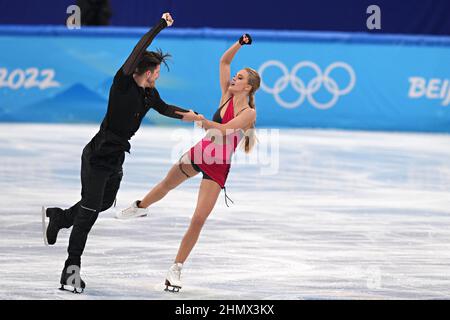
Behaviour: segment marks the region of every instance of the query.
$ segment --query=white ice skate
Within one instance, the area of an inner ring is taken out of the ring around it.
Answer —
[[[139,208],[137,205],[138,201],[134,201],[131,206],[121,211],[117,212],[115,217],[118,219],[128,219],[147,216],[148,212],[148,208]]]
[[[175,292],[179,292],[182,286],[181,277],[181,271],[183,264],[181,263],[175,263],[170,267],[166,278],[165,283],[166,286],[165,291]]]

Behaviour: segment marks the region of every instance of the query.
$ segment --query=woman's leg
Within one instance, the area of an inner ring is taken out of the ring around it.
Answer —
[[[188,229],[182,241],[175,260],[176,263],[184,263],[197,241],[202,228],[207,218],[214,207],[221,190],[220,186],[212,180],[206,179],[202,179],[198,196],[198,199],[196,208]]]
[[[143,198],[139,204],[139,208],[147,208],[152,204],[160,200],[171,190],[175,188],[180,184],[189,178],[194,176],[199,173],[192,167],[186,153],[180,160],[179,162],[172,166],[165,178],[160,182]]]

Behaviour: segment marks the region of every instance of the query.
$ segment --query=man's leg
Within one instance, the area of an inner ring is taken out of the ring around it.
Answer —
[[[122,168],[120,168],[111,176],[109,178],[106,183],[104,191],[103,200],[102,206],[100,212],[104,211],[110,208],[114,203],[116,199],[117,193],[120,187],[121,179],[122,181],[123,173]]]
[[[75,216],[72,232],[69,241],[68,253],[69,253],[68,263],[78,265],[86,243],[88,234],[98,216],[99,212],[105,211],[112,206],[116,197],[123,175],[121,168],[112,174],[109,172],[91,170],[91,175],[82,179],[87,183],[82,187],[86,191],[81,201],[73,207],[78,207],[78,211]]]
[[[78,280],[82,290],[84,287],[84,283],[79,277],[79,271],[81,264],[81,259],[87,240],[88,235],[98,216],[103,204],[103,199],[106,185],[111,173],[105,170],[97,170],[85,162],[82,169],[83,195],[78,207],[78,212],[75,214],[72,231],[69,239],[68,254],[61,277],[61,285],[69,285],[73,287],[73,283],[68,283],[68,279]],[[76,272],[78,270],[77,277],[73,278],[73,272]]]
[[[95,222],[102,207],[105,188],[109,177],[110,173],[106,171],[96,170],[91,167],[84,169],[89,172],[84,172],[83,187],[83,196],[78,206],[78,209],[75,215],[73,223],[73,228],[70,236],[68,249],[69,259],[74,262],[78,262],[84,250],[84,249],[88,234],[90,230]]]
[[[47,242],[51,245],[56,243],[57,235],[61,228],[69,228],[73,226],[75,217],[78,213],[80,209],[81,200],[70,208],[64,210],[59,208],[47,208],[47,217],[49,217],[51,221],[47,230]],[[104,211],[110,208],[113,204],[116,198],[117,193],[123,176],[122,169],[120,169],[111,177],[107,181],[105,187],[103,203],[100,212]],[[82,181],[88,178],[82,176]],[[81,193],[83,197],[83,188]]]

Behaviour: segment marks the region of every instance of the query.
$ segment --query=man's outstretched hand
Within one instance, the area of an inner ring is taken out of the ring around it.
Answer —
[[[183,116],[182,121],[190,122],[195,121],[201,121],[205,119],[203,115],[199,114],[198,115],[194,112],[191,110],[188,111],[190,112],[186,112],[176,111],[174,112],[182,116]]]
[[[174,21],[170,13],[164,13],[162,16],[162,20],[163,18],[166,22],[168,27],[170,27],[173,23]]]

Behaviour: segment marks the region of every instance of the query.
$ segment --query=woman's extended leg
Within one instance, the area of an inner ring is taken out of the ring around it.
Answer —
[[[220,186],[214,181],[207,179],[202,179],[199,191],[197,205],[188,229],[183,238],[178,251],[175,261],[177,263],[184,263],[197,241],[202,228],[207,218],[214,207],[221,190]]]
[[[143,198],[139,204],[139,208],[147,208],[152,204],[160,200],[171,190],[175,188],[183,182],[189,178],[194,176],[199,173],[192,167],[186,153],[180,160],[179,162],[172,166],[165,178],[160,182]]]

